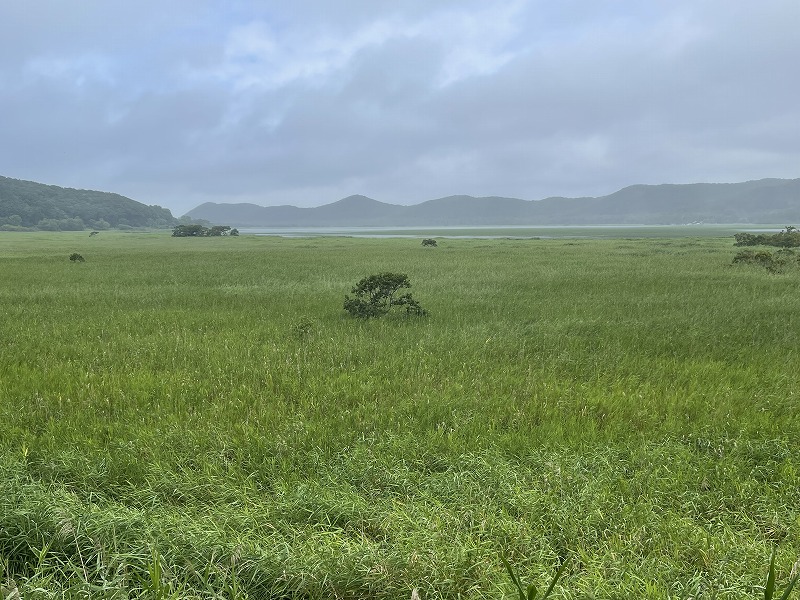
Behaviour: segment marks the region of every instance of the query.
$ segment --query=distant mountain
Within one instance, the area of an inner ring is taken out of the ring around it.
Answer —
[[[128,227],[169,228],[178,223],[169,210],[158,206],[149,206],[120,195],[106,192],[66,188],[4,177],[0,177],[0,227],[7,229],[26,227],[54,230],[79,230],[85,227],[98,229]]]
[[[190,211],[185,215],[193,219],[201,219],[216,223],[223,223],[238,226],[278,226],[283,227],[306,226],[350,226],[354,223],[377,223],[400,218],[406,207],[382,203],[361,195],[353,195],[330,204],[312,208],[302,208],[286,205],[265,207],[247,203],[230,204],[207,202]]]
[[[449,196],[409,206],[387,204],[362,196],[351,196],[330,204],[312,208],[285,206],[264,207],[253,204],[229,204],[205,203],[186,213],[189,217],[241,227],[431,226],[540,225],[666,224],[705,223],[752,223],[789,224],[800,223],[800,179],[763,179],[757,181],[729,184],[700,183],[694,184],[632,185],[607,196],[576,198],[552,197],[535,201],[501,197]]]

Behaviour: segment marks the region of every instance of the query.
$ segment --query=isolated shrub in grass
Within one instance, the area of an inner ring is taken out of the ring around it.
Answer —
[[[69,256],[69,260],[73,262],[85,262],[85,259],[78,253],[73,253]]]
[[[420,306],[410,293],[400,293],[400,290],[412,287],[406,274],[383,272],[363,278],[352,288],[353,298],[345,296],[343,308],[354,317],[363,318],[379,317],[385,315],[394,307],[405,308],[406,314],[411,315],[423,316],[427,315],[427,311]]]
[[[429,247],[436,247],[438,242],[434,239],[431,239],[427,238],[422,240],[422,246]]]

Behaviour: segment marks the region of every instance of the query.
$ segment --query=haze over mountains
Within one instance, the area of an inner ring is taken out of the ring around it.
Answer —
[[[408,206],[384,203],[361,195],[350,196],[332,203],[312,208],[247,204],[205,203],[187,212],[188,217],[236,227],[360,227],[447,226],[685,224],[689,223],[800,224],[800,179],[764,179],[732,184],[687,184],[633,185],[603,197],[571,198],[553,197],[535,201],[501,197],[450,196]],[[117,194],[68,188],[0,177],[0,229],[11,230],[29,228],[61,230],[65,229],[142,227],[157,228],[173,227],[178,221],[168,210],[159,206],[148,206]]]
[[[725,223],[779,224],[800,222],[800,179],[764,179],[740,183],[726,184],[703,183],[687,184],[635,185],[627,187],[607,196],[578,198],[552,197],[535,201],[502,197],[453,196],[431,200],[410,206],[388,204],[360,195],[350,196],[333,203],[313,208],[301,208],[287,205],[266,207],[253,204],[204,203],[188,212],[189,217],[240,227],[327,227],[542,225],[577,225]]]

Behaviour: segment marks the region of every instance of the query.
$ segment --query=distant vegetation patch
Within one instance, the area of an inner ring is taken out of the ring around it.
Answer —
[[[97,191],[66,188],[4,177],[0,177],[0,230],[9,231],[41,230],[48,231],[79,231],[89,228],[96,230],[135,228],[167,229],[177,222],[169,210],[156,205],[149,206],[118,194]]]
[[[198,237],[235,236],[239,235],[238,229],[227,226],[218,226],[206,227],[200,224],[184,224],[174,227],[172,237]]]
[[[734,246],[760,246],[758,245],[789,248],[792,247],[800,247],[800,232],[795,226],[788,226],[777,234],[755,234],[743,232],[734,235],[735,241]]]
[[[69,258],[70,261],[75,262],[85,262],[84,258],[81,254],[77,253],[72,253]]]

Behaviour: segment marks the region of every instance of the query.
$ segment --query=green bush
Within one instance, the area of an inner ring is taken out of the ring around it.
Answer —
[[[216,226],[206,227],[199,223],[181,224],[174,227],[172,237],[212,237],[232,235],[239,235],[238,230],[233,229],[229,226]]]
[[[406,315],[424,316],[428,314],[409,293],[398,294],[399,290],[412,287],[406,274],[383,272],[362,279],[350,290],[356,297],[345,296],[344,309],[353,316],[359,318],[366,318],[379,317],[385,315],[394,307],[405,307]]]
[[[734,235],[734,246],[756,246],[761,245],[787,248],[796,247],[800,247],[800,233],[795,226],[787,226],[785,229],[775,234],[754,234],[743,232]]]

